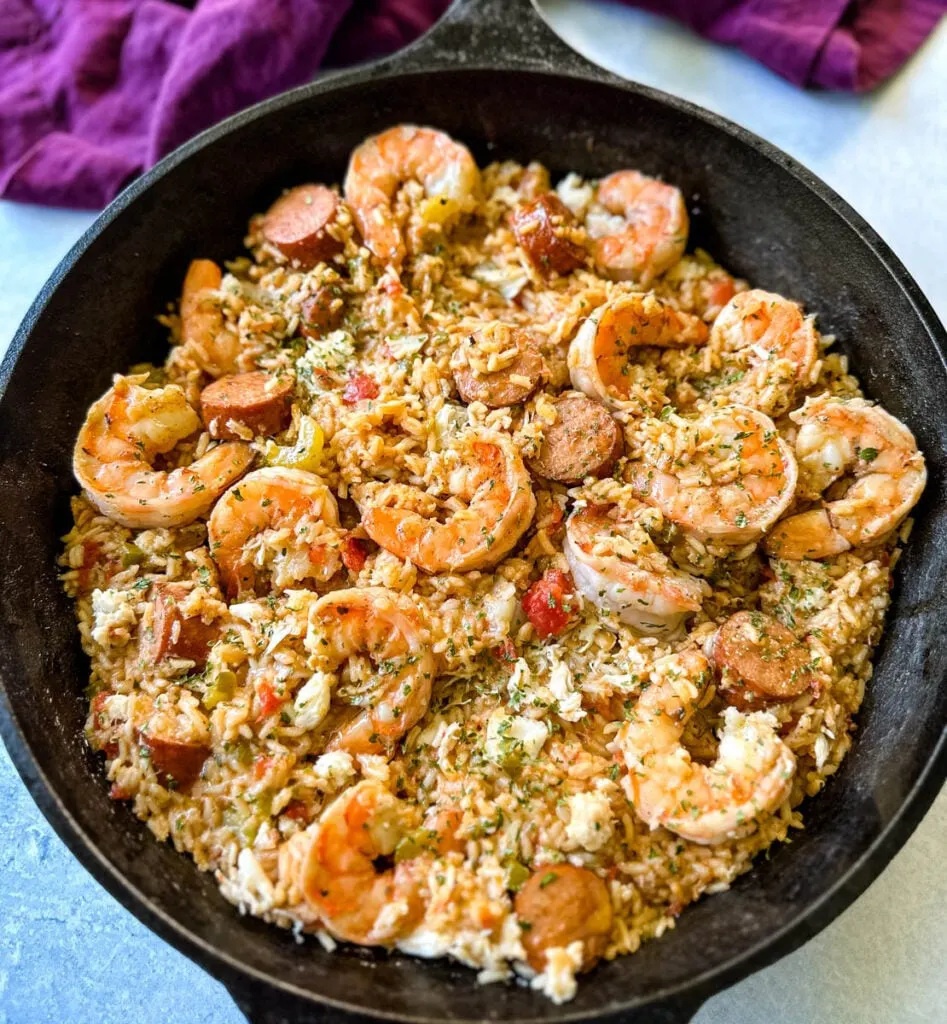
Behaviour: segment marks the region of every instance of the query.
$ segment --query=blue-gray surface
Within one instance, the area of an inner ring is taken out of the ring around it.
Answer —
[[[942,27],[901,77],[869,99],[799,93],[738,54],[704,44],[672,26],[619,5],[547,0],[544,6],[560,32],[586,55],[611,69],[684,96],[739,121],[791,152],[824,178],[868,218],[907,263],[943,319],[947,315],[947,24]],[[238,1024],[242,1019],[223,988],[141,925],[98,886],[71,857],[35,807],[4,752],[0,751],[0,998],[0,1024]],[[834,1024],[939,1024],[947,1018],[947,987],[943,951],[947,946],[946,885],[942,864],[947,841],[947,794],[942,794],[925,821],[884,874],[851,909],[801,950],[710,1001],[696,1017],[697,1024],[807,1024],[830,1021]],[[0,353],[48,273],[92,218],[87,214],[0,205]]]
[[[92,880],[46,823],[17,776],[5,750],[0,750],[0,805],[5,809],[3,837],[0,847],[0,937],[0,1024],[131,1024],[170,1023],[181,1024],[240,1024],[244,1020],[221,986],[206,973],[158,939]]]

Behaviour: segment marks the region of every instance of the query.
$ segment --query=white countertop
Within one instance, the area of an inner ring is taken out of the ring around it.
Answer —
[[[707,44],[672,24],[613,3],[545,0],[543,6],[557,31],[588,58],[616,72],[679,95],[733,119],[785,149],[829,183],[879,231],[912,272],[942,318],[947,322],[947,21],[904,71],[886,87],[868,97],[799,92],[737,52]],[[75,1024],[198,1024],[239,1024],[243,1020],[223,988],[148,931],[104,892],[68,853],[29,799],[4,752],[0,752],[0,800],[6,825],[0,832],[0,1024],[65,1021]],[[890,1024],[938,1024],[947,1019],[947,916],[943,912],[947,889],[942,863],[947,847],[947,792],[942,794],[919,828],[882,876],[847,912],[799,951],[710,1000],[695,1018],[699,1024]],[[49,273],[93,218],[88,214],[0,203],[0,353],[5,349],[18,323]]]

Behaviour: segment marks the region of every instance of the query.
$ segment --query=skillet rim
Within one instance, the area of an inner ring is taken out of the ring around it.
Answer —
[[[130,184],[92,223],[53,271],[20,323],[0,366],[0,402],[6,401],[11,374],[54,292],[102,232],[157,181],[198,152],[246,124],[271,113],[347,87],[423,76],[494,72],[582,82],[626,91],[700,120],[752,150],[800,182],[848,225],[901,289],[926,332],[938,359],[947,373],[947,331],[907,268],[866,220],[820,178],[788,154],[742,126],[710,110],[650,86],[617,78],[591,66],[554,71],[542,66],[512,66],[504,61],[477,61],[459,66],[446,64],[439,56],[423,66],[412,64],[417,44],[400,57],[348,71],[334,72],[246,109],[196,135]],[[923,818],[947,777],[947,721],[918,778],[883,831],[827,891],[776,932],[751,949],[672,987],[662,988],[608,1013],[556,1011],[556,1020],[564,1022],[616,1019],[626,1013],[671,1003],[693,1013],[705,999],[795,950],[838,916],[878,877]],[[253,1005],[244,988],[251,983],[313,1007],[331,1008],[352,1015],[364,1015],[364,1009],[273,978],[194,935],[180,921],[159,908],[112,864],[68,811],[31,753],[9,700],[4,679],[0,675],[0,734],[19,774],[41,812],[72,853],[93,877],[140,921],[227,986],[245,1012]],[[433,1024],[433,1017],[393,1015],[373,1007],[374,1019]],[[522,1023],[550,1021],[549,1015],[519,1018]]]

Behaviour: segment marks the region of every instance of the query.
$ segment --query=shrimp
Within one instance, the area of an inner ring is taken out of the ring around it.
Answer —
[[[248,444],[229,441],[211,448],[189,465],[169,471],[152,469],[154,457],[168,452],[200,428],[201,420],[177,385],[149,389],[142,386],[148,375],[114,376],[112,387],[91,406],[78,436],[73,457],[73,473],[93,503],[106,516],[125,527],[140,529],[185,526],[206,513],[219,495],[245,472],[254,457]]]
[[[421,183],[434,212],[451,215],[459,211],[479,191],[480,175],[476,163],[466,147],[437,130],[409,125],[399,125],[366,140],[352,152],[344,186],[344,193],[367,246],[382,263],[391,263],[399,270],[406,253],[402,231],[391,206],[399,188],[409,180]]]
[[[308,647],[321,671],[336,672],[349,658],[365,654],[372,660],[374,688],[365,700],[365,707],[340,728],[330,744],[330,749],[342,749],[354,754],[386,752],[419,721],[428,708],[436,664],[431,648],[429,632],[415,603],[401,594],[378,586],[335,591],[320,598],[310,610]]]
[[[339,523],[337,506],[333,495],[317,475],[303,470],[277,467],[269,467],[252,472],[223,495],[214,507],[208,522],[208,539],[211,555],[217,564],[225,591],[232,596],[254,591],[259,570],[267,563],[275,569],[274,582],[279,587],[291,586],[308,577],[326,583],[340,568],[339,537],[335,530]],[[278,543],[267,545],[265,531],[280,531]]]
[[[688,613],[701,609],[704,588],[695,577],[674,567],[657,546],[646,529],[647,517],[655,514],[644,506],[635,514],[621,513],[617,507],[590,506],[573,512],[567,523],[563,549],[577,587],[586,599],[642,634],[657,635],[674,633]]]
[[[226,327],[220,307],[218,294],[222,280],[222,272],[215,262],[198,258],[190,263],[183,285],[180,306],[182,344],[192,355],[202,370],[215,378],[235,373],[239,370],[240,340],[237,334]]]
[[[716,388],[715,395],[726,395],[728,400],[755,408],[770,415],[780,415],[790,408],[797,392],[810,382],[819,357],[819,340],[813,317],[805,317],[797,304],[773,293],[755,289],[735,295],[719,313],[711,330],[710,347],[724,357],[737,355],[738,381]]]
[[[711,410],[694,421],[680,421],[671,437],[664,435],[649,445],[640,461],[631,465],[631,484],[637,495],[660,510],[666,517],[701,540],[715,540],[724,544],[741,545],[758,540],[783,514],[793,498],[797,481],[797,464],[789,445],[779,437],[773,422],[762,413],[744,406],[734,405]]]
[[[413,929],[425,912],[422,869],[431,862],[425,857],[402,861],[391,867],[375,867],[379,859],[391,856],[410,822],[409,807],[375,781],[363,780],[337,798],[322,815],[317,830],[299,867],[299,883],[304,896],[328,931],[341,940],[366,945],[390,946]]]
[[[447,486],[453,498],[468,502],[466,507],[453,512],[443,523],[406,508],[368,507],[362,502],[362,525],[372,540],[398,557],[408,560],[429,573],[466,571],[491,567],[499,563],[515,545],[532,521],[536,505],[529,474],[508,435],[485,432],[481,435],[468,433],[447,455],[452,461]]]
[[[710,765],[695,763],[680,741],[686,724],[693,714],[710,678],[708,661],[698,650],[690,649],[656,660],[650,684],[641,694],[629,720],[621,728],[616,739],[627,766],[632,802],[639,817],[653,829],[661,826],[694,843],[713,845],[748,834],[758,819],[774,811],[790,794],[796,767],[795,756],[777,734],[777,720],[767,712],[744,713],[730,706],[725,710],[716,762]]]
[[[817,496],[835,482],[854,478],[842,497],[825,500],[823,506],[788,517],[772,531],[765,545],[770,554],[791,560],[824,558],[879,540],[899,526],[920,498],[926,484],[927,474],[924,459],[909,428],[881,408],[859,398],[845,400],[826,394],[810,399],[791,417],[800,425],[796,440],[796,455],[806,490]]]
[[[678,311],[669,303],[651,294],[634,293],[619,296],[593,312],[580,327],[569,347],[568,366],[572,383],[575,388],[613,408],[627,408],[630,382],[629,368],[635,349],[645,346],[668,348],[704,344],[708,335],[707,326],[698,317]]]
[[[606,217],[594,211],[586,216],[586,227],[593,242],[593,256],[602,273],[613,280],[632,280],[645,287],[684,255],[689,228],[688,213],[680,190],[631,169],[613,173],[600,181],[595,196],[597,203],[607,212]]]

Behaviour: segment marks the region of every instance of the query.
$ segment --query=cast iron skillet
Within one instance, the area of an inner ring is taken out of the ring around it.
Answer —
[[[177,151],[119,196],[60,265],[25,318],[0,372],[0,657],[4,740],[31,793],[63,840],[102,884],[144,922],[227,984],[253,1021],[326,1021],[368,1016],[411,1021],[684,1021],[708,996],[802,944],[856,898],[901,846],[930,804],[945,776],[947,613],[942,581],[947,577],[947,441],[945,332],[908,273],[880,239],[838,196],[788,157],[735,125],[665,94],[618,80],[584,63],[555,38],[525,0],[458,0],[438,26],[414,47],[387,62],[317,81],[232,118]],[[927,456],[931,479],[903,560],[876,672],[859,719],[857,741],[839,773],[806,809],[807,829],[723,893],[685,911],[675,930],[631,957],[600,966],[572,1002],[559,1008],[521,986],[477,986],[474,972],[448,964],[342,950],[334,955],[235,912],[220,896],[211,877],[152,837],[124,805],[109,801],[101,764],[82,742],[87,664],[78,646],[72,611],[56,580],[57,537],[67,528],[72,443],[89,404],[107,387],[112,372],[165,353],[165,335],[153,317],[177,292],[191,257],[226,258],[240,252],[245,222],[290,183],[340,180],[351,148],[372,132],[402,120],[436,125],[470,145],[481,164],[497,157],[541,160],[557,174],[571,168],[594,176],[629,165],[662,175],[693,198],[692,244],[706,247],[728,268],[819,312],[821,329],[837,334],[870,395],[911,426]]]

